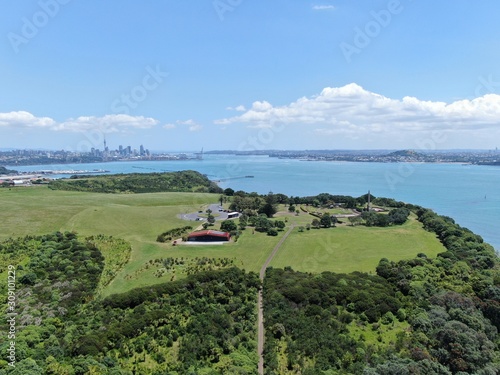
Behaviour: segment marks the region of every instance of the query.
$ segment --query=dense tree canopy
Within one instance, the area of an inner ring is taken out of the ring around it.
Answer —
[[[221,193],[222,189],[214,182],[210,181],[207,177],[195,171],[181,171],[179,172],[157,173],[141,173],[117,175],[83,176],[73,176],[69,179],[58,179],[50,182],[49,188],[57,190],[63,190],[84,191],[104,193],[140,193],[163,192],[194,192]]]

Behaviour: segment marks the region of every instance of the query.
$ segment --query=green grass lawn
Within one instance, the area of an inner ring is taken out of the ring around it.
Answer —
[[[116,194],[87,193],[49,190],[45,185],[38,187],[21,187],[9,189],[0,189],[0,205],[3,214],[0,235],[0,239],[15,236],[22,236],[28,234],[44,234],[59,230],[74,230],[81,234],[93,234],[100,233],[119,236],[126,238],[139,236],[142,240],[154,240],[158,234],[172,227],[179,225],[187,225],[185,220],[177,218],[177,214],[186,213],[196,211],[207,204],[218,200],[219,195],[195,193]]]
[[[290,265],[294,270],[315,273],[326,271],[345,273],[357,271],[374,273],[379,260],[384,257],[395,261],[414,257],[419,253],[424,253],[429,257],[434,257],[445,249],[432,233],[425,231],[415,218],[411,218],[408,222],[401,226],[381,228],[360,226],[341,225],[335,228],[306,230],[300,233],[298,227],[292,232],[272,261],[270,266],[282,268]]]
[[[249,226],[237,241],[221,245],[186,245],[174,246],[170,243],[157,243],[156,237],[167,230],[188,225],[196,227],[201,223],[182,220],[177,215],[205,210],[209,204],[218,202],[219,194],[187,193],[110,194],[56,191],[41,186],[0,189],[0,205],[3,213],[0,240],[30,234],[43,234],[58,231],[74,231],[83,236],[102,234],[123,238],[132,244],[131,260],[118,273],[116,278],[103,290],[102,295],[126,291],[132,288],[176,279],[185,276],[183,268],[158,276],[157,267],[148,266],[149,262],[156,259],[175,258],[185,258],[193,261],[197,258],[227,258],[232,260],[234,265],[249,271],[258,272],[273,249],[285,232],[281,232],[275,237],[253,231]],[[287,212],[287,206],[281,206],[282,211],[276,215],[277,220],[287,220],[287,228],[292,224],[297,225],[270,265],[276,267],[290,266],[298,271],[319,272],[327,270],[335,272],[349,272],[356,271],[373,272],[382,256],[394,260],[410,258],[421,252],[432,258],[444,249],[431,233],[424,231],[415,219],[400,227],[376,228],[342,225],[336,228],[299,232],[299,227],[311,222],[314,217],[303,212],[298,215]],[[218,222],[213,229],[220,228]]]
[[[173,275],[168,273],[161,277],[154,276],[155,268],[144,268],[150,260],[165,258],[232,258],[235,265],[248,271],[258,271],[284,232],[274,238],[262,233],[252,234],[252,228],[246,229],[238,242],[221,245],[187,245],[174,247],[169,243],[156,243],[156,237],[161,233],[172,228],[192,225],[194,229],[201,223],[185,221],[177,216],[179,214],[196,212],[218,201],[220,195],[192,193],[115,194],[86,193],[50,190],[46,187],[20,187],[11,189],[0,189],[0,205],[3,210],[2,228],[0,234],[0,239],[22,236],[29,234],[43,234],[58,231],[74,231],[83,236],[102,234],[123,238],[131,243],[132,251],[130,260],[103,292],[103,296],[113,293],[122,292],[135,287],[149,285],[170,280]],[[178,272],[175,277],[182,277],[184,273]]]

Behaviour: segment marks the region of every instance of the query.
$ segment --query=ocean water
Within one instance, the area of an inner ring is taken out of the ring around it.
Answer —
[[[500,167],[455,164],[387,163],[330,162],[272,158],[260,156],[206,155],[203,160],[169,161],[133,161],[87,164],[46,165],[11,167],[20,171],[57,170],[67,169],[82,170],[104,169],[114,173],[129,173],[174,171],[191,169],[206,174],[210,179],[219,181],[219,185],[223,188],[229,187],[235,190],[253,191],[263,194],[271,192],[297,196],[315,195],[323,192],[359,196],[370,191],[375,196],[389,197],[433,209],[437,213],[454,218],[456,222],[480,235],[500,252]],[[67,177],[59,174],[53,177]]]

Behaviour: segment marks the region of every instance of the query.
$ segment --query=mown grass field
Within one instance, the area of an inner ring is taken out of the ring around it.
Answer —
[[[56,231],[74,231],[83,236],[102,234],[123,238],[131,243],[132,250],[129,262],[103,292],[103,296],[128,290],[132,288],[170,280],[173,275],[169,274],[159,277],[154,275],[155,268],[144,268],[150,260],[165,258],[232,258],[235,265],[248,271],[258,272],[261,266],[281,236],[271,237],[261,233],[252,234],[252,229],[248,228],[238,242],[229,244],[204,246],[188,245],[175,247],[168,243],[157,243],[155,237],[166,230],[187,225],[198,226],[200,222],[191,222],[178,218],[178,214],[188,213],[206,209],[209,203],[216,203],[220,196],[216,194],[192,193],[113,194],[89,193],[50,190],[43,186],[39,187],[0,189],[0,204],[3,216],[0,232],[0,240],[30,234],[44,234]],[[180,277],[184,274],[180,272],[175,277]]]
[[[274,258],[270,265],[279,268],[290,266],[295,270],[300,271],[317,273],[325,271],[330,271],[340,273],[349,273],[355,271],[374,273],[379,260],[384,257],[395,261],[414,257],[419,253],[424,253],[429,257],[434,257],[445,249],[432,232],[426,232],[415,218],[411,217],[409,221],[403,225],[383,228],[376,227],[354,226],[343,224],[334,228],[305,230],[301,233],[296,226],[290,235]]]
[[[2,210],[2,225],[0,231],[0,240],[30,234],[44,234],[56,231],[74,231],[83,236],[102,234],[123,238],[132,244],[130,260],[103,291],[101,295],[123,292],[135,287],[149,285],[185,276],[182,266],[175,271],[158,276],[157,267],[147,266],[152,260],[170,258],[184,258],[193,262],[198,258],[227,258],[233,260],[233,264],[248,271],[258,272],[271,252],[285,232],[281,232],[275,238],[254,231],[248,226],[237,242],[220,245],[189,245],[173,246],[169,243],[156,243],[157,235],[170,229],[187,225],[195,227],[201,223],[182,220],[178,215],[206,209],[207,205],[218,201],[220,195],[195,193],[110,194],[55,191],[41,185],[40,187],[0,189],[0,206]],[[431,233],[424,231],[415,219],[400,227],[377,228],[343,225],[329,229],[313,229],[299,233],[299,227],[311,222],[314,217],[303,212],[298,215],[286,212],[286,206],[279,206],[284,211],[276,215],[278,219],[287,221],[287,229],[292,223],[296,226],[271,263],[273,267],[291,266],[295,270],[309,272],[333,271],[346,273],[354,271],[373,272],[381,257],[396,260],[413,257],[422,252],[431,258],[444,249]]]

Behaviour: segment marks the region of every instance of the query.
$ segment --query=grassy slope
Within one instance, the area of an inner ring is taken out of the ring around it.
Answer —
[[[98,234],[110,235],[123,238],[131,243],[132,249],[130,261],[104,291],[103,295],[125,291],[138,286],[142,286],[182,277],[184,272],[166,273],[161,277],[155,276],[156,267],[146,267],[150,260],[169,257],[191,259],[198,257],[219,258],[231,258],[237,266],[257,273],[284,232],[275,237],[270,237],[247,228],[237,243],[203,246],[173,246],[169,243],[161,244],[155,241],[157,235],[166,230],[195,223],[179,219],[176,214],[205,210],[207,203],[216,203],[220,195],[191,193],[116,194],[108,194],[55,191],[42,187],[20,188],[0,189],[0,205],[3,215],[0,239],[31,234],[44,234],[59,230],[73,230],[84,236]],[[413,220],[401,227],[391,228],[374,228],[342,226],[335,228],[298,232],[298,227],[310,223],[313,217],[305,213],[295,214],[281,213],[276,217],[297,225],[271,264],[276,267],[291,266],[298,271],[319,272],[326,270],[337,272],[365,271],[373,273],[380,258],[385,257],[394,260],[412,257],[421,251],[432,257],[444,249],[431,233],[423,231],[419,223]]]
[[[429,257],[433,257],[446,250],[436,239],[434,234],[424,231],[420,223],[413,218],[401,226],[382,228],[359,226],[341,225],[335,228],[325,229],[312,229],[300,233],[296,227],[293,232],[273,260],[270,266],[279,267],[290,266],[297,271],[314,272],[330,271],[341,273],[349,273],[354,271],[369,272],[374,273],[379,260],[384,257],[395,261],[414,257],[420,252],[424,253]]]
[[[123,238],[131,243],[132,249],[130,261],[103,292],[104,296],[113,293],[122,292],[132,288],[170,280],[172,275],[168,273],[159,278],[153,275],[156,268],[145,269],[146,264],[151,260],[170,257],[181,258],[209,257],[214,258],[233,258],[236,266],[257,272],[280,237],[270,237],[260,233],[253,235],[250,228],[245,231],[248,235],[243,236],[238,243],[207,246],[182,246],[174,247],[170,244],[160,244],[155,241],[158,234],[173,228],[197,223],[184,221],[176,215],[205,209],[207,204],[217,202],[219,194],[181,193],[127,194],[108,194],[55,191],[43,187],[0,189],[0,206],[3,210],[4,217],[0,234],[0,239],[21,236],[28,234],[43,234],[55,231],[75,231],[84,236],[98,234],[110,235]]]

